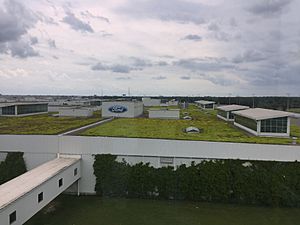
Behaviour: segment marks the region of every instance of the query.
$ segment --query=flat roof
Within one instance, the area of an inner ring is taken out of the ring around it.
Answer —
[[[248,106],[238,105],[232,104],[234,105],[226,105],[217,107],[217,109],[219,109],[223,111],[229,112],[230,111],[234,111],[238,110],[249,109],[249,108]]]
[[[195,103],[204,104],[202,105],[211,104],[215,104],[215,102],[213,101],[199,100],[200,101],[195,101]]]
[[[180,109],[170,109],[166,108],[168,109],[162,108],[151,108],[147,111],[180,111]]]
[[[39,186],[66,168],[72,165],[81,159],[75,158],[57,158],[53,160],[43,164],[15,178],[1,185],[0,186],[0,209],[2,209],[16,200],[21,197],[28,193],[35,188]]]
[[[48,102],[10,102],[6,103],[0,103],[0,108],[5,107],[19,105],[32,105],[43,104],[47,104],[48,106]]]
[[[233,112],[233,114],[249,118],[255,120],[262,120],[274,118],[285,117],[291,117],[293,114],[289,112],[276,110],[267,109],[259,108],[250,108],[252,109],[247,109]]]

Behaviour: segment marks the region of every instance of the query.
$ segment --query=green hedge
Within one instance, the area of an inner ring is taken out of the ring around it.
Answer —
[[[248,161],[236,160],[219,160],[203,161],[198,164],[192,163],[192,166],[181,165],[175,170],[171,167],[154,168],[148,164],[139,163],[134,165],[130,165],[125,162],[116,162],[116,156],[106,154],[95,156],[94,169],[94,173],[96,177],[96,183],[95,190],[98,195],[137,198],[143,198],[185,200],[215,202],[234,203],[258,205],[300,207],[300,166],[299,162]]]
[[[25,162],[23,158],[23,152],[11,152],[7,154],[5,161],[1,162],[0,163],[0,185],[24,173],[27,171],[26,168]]]

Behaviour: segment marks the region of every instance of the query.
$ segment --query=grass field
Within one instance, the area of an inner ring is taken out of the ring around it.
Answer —
[[[56,134],[89,124],[100,120],[100,114],[96,113],[94,117],[88,118],[61,117],[54,117],[49,114],[21,117],[0,117],[0,134]]]
[[[168,224],[177,225],[294,225],[299,224],[300,218],[300,209],[290,208],[280,208],[248,207],[244,206],[204,203],[181,202],[165,201],[122,199],[104,199],[94,196],[84,196],[80,197],[72,196],[61,196],[26,223],[23,225],[164,225]]]
[[[166,120],[142,118],[124,118],[116,119],[111,122],[92,128],[83,132],[81,135],[96,136],[128,137],[147,138],[178,139],[179,140],[194,140],[217,141],[232,142],[255,143],[289,144],[292,142],[290,138],[277,138],[257,137],[251,136],[245,132],[235,127],[231,124],[221,120],[216,117],[216,111],[201,111],[194,107],[184,110],[181,113],[187,112],[194,119],[190,121],[184,120]],[[195,126],[203,129],[203,132],[198,134],[188,134],[182,131],[189,126]],[[291,129],[292,135],[300,136],[300,127],[294,125]]]

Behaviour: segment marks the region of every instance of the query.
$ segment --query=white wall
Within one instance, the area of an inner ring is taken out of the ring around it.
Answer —
[[[138,102],[120,101],[115,101],[111,102],[103,102],[102,107],[102,117],[117,117],[132,118],[137,117],[143,114],[143,104],[142,102]],[[121,113],[109,111],[109,108],[114,106],[119,106],[124,107],[128,110],[126,111]]]
[[[92,109],[84,108],[60,108],[59,111],[59,116],[63,116],[80,117],[89,117],[93,116],[93,111]]]
[[[148,107],[155,106],[160,106],[161,102],[161,100],[159,99],[143,98],[142,97],[142,101],[144,105],[144,106]]]
[[[6,207],[0,210],[0,225],[9,225],[9,214],[16,210],[17,220],[12,225],[22,225],[40,210],[71,185],[80,178],[81,174],[80,173],[80,160],[78,162],[71,166],[67,168],[63,171],[57,175],[51,178],[41,185],[34,189]],[[37,202],[39,192],[43,192],[43,201],[39,203]],[[63,186],[61,187],[58,186],[58,180],[63,177]],[[78,173],[75,177],[73,173],[75,168],[79,168]]]
[[[179,119],[180,117],[180,110],[149,110],[149,118],[153,118],[168,119]]]

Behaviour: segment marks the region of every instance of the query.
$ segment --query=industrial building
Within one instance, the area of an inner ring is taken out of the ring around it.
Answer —
[[[254,108],[252,109],[247,109],[239,111],[232,112],[234,115],[234,125],[248,132],[257,136],[283,137],[290,137],[290,118],[294,114],[287,112],[283,111],[266,109],[258,108]]]
[[[89,117],[93,116],[93,114],[94,110],[90,108],[82,107],[60,107],[58,111],[59,112],[59,116],[62,117],[66,116],[73,117]]]
[[[133,118],[141,116],[143,113],[143,103],[139,101],[112,101],[108,102],[103,102],[102,107],[102,116],[103,118],[112,117],[116,117]]]
[[[217,117],[226,121],[234,121],[234,114],[232,112],[240,110],[249,109],[249,107],[248,106],[236,105],[227,105],[223,106],[220,106],[216,108],[218,110]]]
[[[212,109],[212,111],[215,107],[215,102],[213,101],[199,100],[200,101],[195,101],[195,103],[199,108],[204,109]]]
[[[15,103],[0,103],[0,116],[22,116],[39,114],[44,113],[48,113],[48,103],[35,102],[33,103],[17,102],[13,102]]]
[[[179,119],[180,117],[180,110],[178,109],[171,109],[159,108],[157,109],[150,109],[148,110],[149,114],[149,118],[168,119]]]
[[[147,97],[143,97],[145,98],[142,98],[142,101],[145,107],[147,107],[160,106],[161,102],[161,99],[155,99]]]

